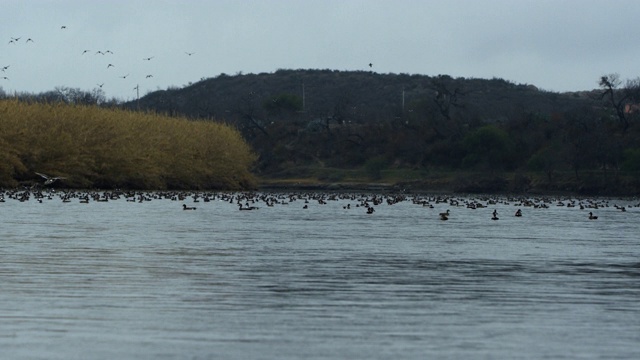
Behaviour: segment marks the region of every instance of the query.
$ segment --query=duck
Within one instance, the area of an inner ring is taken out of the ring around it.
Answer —
[[[447,211],[439,214],[441,220],[448,220],[448,219],[450,212],[448,209]]]
[[[494,209],[493,213],[492,214],[492,218],[490,219],[495,220],[499,220],[498,216],[497,215],[497,210]]]
[[[522,215],[522,213],[520,209],[518,209],[515,214],[516,217],[521,217]]]
[[[592,212],[589,212],[589,219],[592,220],[598,219],[598,216],[594,216]]]
[[[58,180],[63,179],[67,179],[64,177],[52,177],[42,173],[36,172],[34,172],[38,175],[44,178],[45,180],[44,185],[49,185],[53,183]]]
[[[627,211],[625,210],[627,209],[623,206],[614,205],[615,208],[623,212]]]
[[[196,207],[190,207],[185,204],[183,204],[183,210],[196,210]]]

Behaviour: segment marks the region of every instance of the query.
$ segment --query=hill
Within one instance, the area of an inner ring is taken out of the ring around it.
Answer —
[[[254,110],[256,115],[265,116],[262,112],[264,103],[285,94],[298,97],[303,103],[301,109],[308,119],[330,116],[346,116],[352,121],[365,121],[386,120],[410,111],[422,101],[456,95],[451,104],[480,119],[498,119],[517,111],[547,113],[566,110],[588,101],[591,93],[557,93],[542,91],[531,85],[515,84],[503,79],[481,79],[453,78],[446,75],[435,76],[399,74],[381,74],[363,71],[311,70],[279,70],[272,73],[226,75],[222,74],[214,78],[205,79],[185,87],[152,92],[126,106],[133,108],[150,109],[171,114],[179,114],[200,118],[230,119]]]
[[[124,106],[132,109],[151,110],[170,115],[224,122],[237,128],[260,157],[254,172],[263,177],[314,177],[326,180],[344,180],[345,171],[361,169],[367,177],[375,180],[391,169],[407,169],[419,171],[476,171],[493,176],[498,172],[537,172],[549,183],[555,182],[559,174],[573,174],[575,187],[585,186],[585,173],[598,173],[595,187],[611,187],[612,179],[619,180],[620,170],[634,169],[634,154],[638,137],[634,114],[623,115],[620,105],[632,103],[634,97],[620,97],[621,101],[607,101],[605,90],[565,93],[557,93],[541,90],[530,84],[515,84],[503,79],[452,78],[446,75],[433,76],[401,74],[384,74],[362,71],[307,70],[279,70],[273,73],[221,75],[179,88],[153,92]],[[610,94],[618,95],[621,90],[613,89]]]

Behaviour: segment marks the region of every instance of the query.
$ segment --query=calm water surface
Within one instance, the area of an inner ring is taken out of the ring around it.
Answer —
[[[484,359],[639,359],[640,353],[640,211],[635,200],[591,199],[599,208],[581,209],[576,205],[588,199],[574,199],[576,207],[567,207],[568,199],[547,199],[548,208],[525,207],[516,199],[497,198],[496,205],[483,198],[457,198],[458,205],[423,196],[409,196],[399,203],[376,205],[372,215],[359,206],[368,196],[339,197],[321,204],[314,198],[304,207],[306,198],[319,194],[298,194],[297,198],[280,197],[281,204],[254,203],[258,210],[242,211],[228,198],[239,194],[219,194],[209,202],[158,198],[132,203],[123,198],[106,202],[62,202],[59,191],[52,199],[21,201],[7,198],[1,203],[0,290],[0,359]],[[470,200],[488,207],[471,210],[464,205]],[[438,212],[451,210],[449,221],[440,221]],[[490,221],[492,210],[497,210],[501,220]],[[182,211],[182,203],[198,208],[194,211]],[[523,218],[512,216],[517,208],[523,209]],[[599,217],[588,221],[589,210]],[[412,200],[428,201],[432,208]],[[625,213],[614,206],[627,206]]]

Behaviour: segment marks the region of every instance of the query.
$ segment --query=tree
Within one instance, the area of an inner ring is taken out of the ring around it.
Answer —
[[[255,103],[256,97],[257,96],[255,92],[252,91],[247,94],[239,98],[239,102],[237,106],[237,113],[239,113],[241,118],[249,121],[249,125],[247,127],[248,130],[258,129],[260,132],[268,137],[269,135],[263,123],[257,119],[258,115],[257,114],[258,109]]]
[[[451,110],[455,107],[460,107],[458,100],[458,96],[466,94],[460,87],[453,87],[445,81],[451,78],[447,76],[440,76],[433,79],[432,84],[435,88],[436,94],[433,100],[443,117],[451,121]]]
[[[640,148],[631,148],[625,150],[623,156],[624,160],[622,164],[623,170],[630,171],[640,171]]]
[[[303,107],[302,104],[302,100],[299,96],[295,95],[287,94],[283,94],[276,96],[272,97],[264,101],[263,106],[269,115],[280,115],[284,113],[290,113],[295,112],[302,111]]]
[[[549,182],[553,181],[555,172],[561,167],[562,161],[562,156],[561,156],[563,148],[558,142],[554,142],[539,150],[528,160],[527,165],[531,170],[538,171],[543,171],[547,176]]]
[[[497,169],[502,170],[512,167],[513,161],[514,145],[506,132],[494,125],[486,125],[471,132],[465,136],[462,142],[463,146],[466,151],[466,155],[463,159],[463,167],[478,167],[493,170]]]
[[[620,90],[621,81],[618,74],[609,74],[601,77],[599,83],[600,86],[604,91],[601,98],[605,99],[606,97],[608,103],[614,110],[618,120],[622,127],[623,134],[625,135],[630,125],[629,114],[637,111],[638,103],[640,100],[640,79],[631,80],[627,80],[625,87]]]

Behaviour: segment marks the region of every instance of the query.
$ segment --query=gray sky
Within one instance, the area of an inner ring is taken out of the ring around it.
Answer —
[[[446,74],[454,77],[499,78],[552,91],[574,91],[595,89],[600,75],[618,73],[623,79],[639,77],[640,0],[274,0],[0,0],[0,68],[9,66],[0,76],[0,86],[6,91],[43,92],[62,86],[91,90],[102,84],[106,96],[126,100],[135,98],[138,84],[141,96],[150,91],[184,85],[221,74],[274,72],[279,69],[368,70],[371,62],[375,72],[433,75]],[[97,54],[109,50],[114,54]]]

